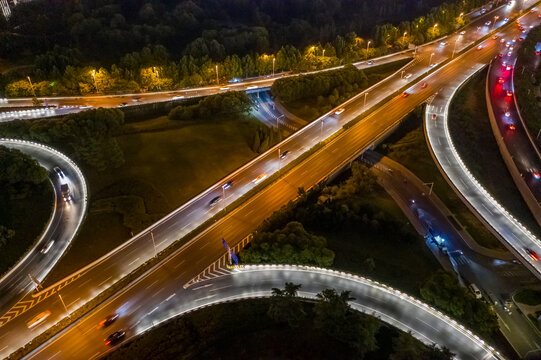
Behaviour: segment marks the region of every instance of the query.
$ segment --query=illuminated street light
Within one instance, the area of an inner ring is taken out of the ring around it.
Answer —
[[[429,67],[430,67],[432,62],[432,58],[434,54],[435,53],[431,53],[431,55],[429,59]]]
[[[276,60],[273,56],[273,62],[272,73],[273,78],[275,74],[275,60]]]
[[[403,42],[405,42],[405,37],[407,34],[407,32],[404,32],[403,35]]]
[[[452,54],[452,58],[454,58],[455,50],[456,52],[456,47],[457,43],[460,38],[461,37],[457,37],[457,38],[454,45]]]
[[[370,39],[367,44],[367,56],[368,54],[369,47],[371,43]]]
[[[216,74],[216,79],[218,85],[219,83],[218,68],[218,65],[215,66]]]
[[[27,76],[27,78],[30,84],[32,92],[34,97],[36,97],[36,96],[33,84],[31,80],[30,76]]]

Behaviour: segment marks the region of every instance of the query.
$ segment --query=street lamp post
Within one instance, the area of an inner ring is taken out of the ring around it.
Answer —
[[[499,19],[499,16],[494,16],[494,20],[493,22],[491,31],[494,29],[497,19]]]
[[[457,38],[454,45],[452,54],[452,58],[454,58],[455,50],[456,52],[456,47],[457,43],[460,38],[461,37],[457,37]]]
[[[157,252],[154,236],[152,231],[150,231],[150,233],[153,245],[155,257],[157,256]]]
[[[324,120],[322,117],[321,121],[320,134],[320,141],[324,140],[323,139],[323,128]]]
[[[366,92],[365,93],[364,100],[363,109],[363,111],[366,106],[367,95],[370,93]]]
[[[218,67],[218,65],[215,66],[216,73],[216,77],[217,85],[219,84]]]
[[[369,47],[371,43],[370,39],[367,44],[367,56],[368,58],[368,53]]]
[[[322,57],[325,57],[325,49],[323,49],[322,52]]]
[[[273,56],[273,62],[272,73],[273,78],[275,74],[275,60],[276,60]]]
[[[407,34],[407,32],[404,32],[403,35],[403,41],[405,44],[405,37]]]
[[[27,78],[30,84],[34,99],[35,97],[36,99],[36,95],[34,87],[32,82],[30,76],[27,76]]]
[[[61,298],[60,292],[57,292],[59,298],[61,302],[68,317],[70,317],[70,314],[64,302],[62,296]]]
[[[435,53],[431,53],[429,60],[429,68],[431,66],[432,62],[432,58],[434,54]]]

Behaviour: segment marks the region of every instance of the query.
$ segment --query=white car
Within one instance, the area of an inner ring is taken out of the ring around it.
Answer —
[[[405,75],[404,78],[404,79],[408,79],[412,77],[412,75],[413,74],[409,73]]]
[[[267,177],[267,175],[268,174],[264,173],[260,175],[253,180],[251,181],[255,184],[258,184],[259,183]]]
[[[54,245],[55,241],[56,240],[50,240],[41,250],[40,252],[43,254],[47,254],[53,245]]]
[[[345,109],[343,108],[341,108],[335,111],[335,115],[339,115],[345,111]]]

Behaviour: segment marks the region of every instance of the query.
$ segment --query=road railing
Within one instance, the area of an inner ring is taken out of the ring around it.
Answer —
[[[81,189],[82,212],[75,227],[75,231],[69,242],[65,245],[64,251],[65,251],[73,239],[79,228],[85,216],[88,202],[88,192],[85,178],[79,167],[67,156],[61,152],[49,146],[32,141],[6,138],[0,138],[0,145],[9,145],[9,144],[30,146],[47,152],[58,158],[61,158],[64,162],[68,163],[77,176]],[[32,248],[28,250],[25,256],[20,260],[6,273],[0,278],[0,282],[4,281],[8,277],[26,260],[32,251],[42,239],[51,225],[50,221],[46,230],[42,233],[42,237],[38,240]],[[40,281],[44,278],[46,274],[41,274],[37,276]],[[51,270],[54,265],[53,263],[47,272]]]
[[[478,181],[468,168],[460,156],[453,142],[448,126],[448,117],[451,100],[463,84],[472,76],[486,66],[481,64],[471,72],[469,76],[464,78],[458,86],[454,87],[445,105],[444,112],[444,134],[451,150],[451,155],[467,178],[474,186],[478,193],[488,200],[491,206],[498,210],[502,215],[526,237],[541,247],[541,242],[517,219],[504,208]],[[432,120],[430,115],[432,114],[427,106],[425,113],[425,126],[430,150],[446,178],[449,179],[452,186],[457,192],[461,198],[465,199],[468,204],[475,210],[474,213],[479,215],[484,223],[488,224],[498,233],[500,237],[506,240],[504,243],[514,249],[515,253],[522,254],[522,252],[510,241],[505,238],[505,234],[502,234],[497,228],[493,226],[490,220],[483,217],[481,211],[477,209],[467,196],[461,193],[458,187],[454,182],[451,176],[445,171],[445,167],[433,149],[434,145],[430,134],[432,130],[427,124]],[[536,276],[541,277],[541,274],[530,258],[520,256],[530,264]]]

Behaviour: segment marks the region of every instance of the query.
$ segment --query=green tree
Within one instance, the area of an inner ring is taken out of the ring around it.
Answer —
[[[423,299],[477,332],[482,336],[491,336],[498,328],[498,324],[497,317],[491,309],[489,305],[474,298],[472,294],[466,289],[460,286],[457,279],[453,276],[442,270],[433,274],[423,285],[420,290],[421,295]]]
[[[379,322],[375,318],[363,315],[353,310],[348,303],[352,298],[349,291],[343,291],[339,294],[333,289],[326,289],[316,295],[318,300],[314,307],[315,316],[314,323],[316,327],[332,338],[343,343],[356,350],[360,357],[362,358],[364,354],[377,348],[377,342],[375,336],[379,328]]]
[[[334,258],[334,253],[330,250],[326,248],[326,238],[314,235],[306,231],[301,223],[292,221],[288,223],[283,229],[276,230],[272,232],[260,232],[255,235],[249,247],[242,250],[240,254],[242,262],[247,263],[282,264],[290,264],[313,265],[324,267],[332,265]]]
[[[297,295],[297,291],[301,288],[300,284],[294,284],[286,281],[284,289],[273,288],[271,302],[268,311],[268,315],[275,321],[281,323],[286,323],[291,327],[296,327],[301,319],[303,319],[306,315],[301,302]]]

